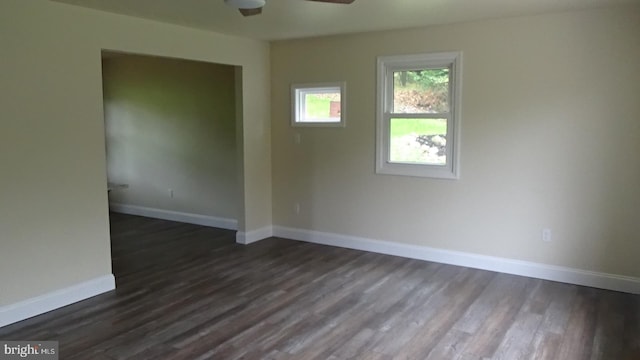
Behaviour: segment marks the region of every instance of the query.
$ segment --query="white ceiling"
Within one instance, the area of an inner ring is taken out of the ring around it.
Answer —
[[[640,0],[357,0],[351,5],[328,4],[302,0],[268,0],[262,15],[243,18],[236,10],[225,5],[223,0],[51,0],[117,13],[209,30],[221,33],[266,40],[289,39],[325,35],[405,28],[515,16],[633,3],[638,4]]]

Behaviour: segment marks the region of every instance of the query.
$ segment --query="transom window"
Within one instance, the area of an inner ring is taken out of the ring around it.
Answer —
[[[345,94],[345,87],[344,83],[322,83],[320,84],[296,84],[292,85],[292,126],[344,126]]]
[[[454,179],[459,177],[458,156],[459,118],[461,74],[461,52],[378,57],[377,138],[377,154],[376,173]]]

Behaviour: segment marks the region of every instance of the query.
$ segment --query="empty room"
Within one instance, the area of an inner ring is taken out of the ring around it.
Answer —
[[[640,65],[640,2],[633,0],[502,1],[362,0],[3,0],[0,4],[0,104],[0,359],[515,359],[640,359]]]

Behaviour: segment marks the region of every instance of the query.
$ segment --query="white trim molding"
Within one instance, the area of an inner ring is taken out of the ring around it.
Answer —
[[[113,275],[109,274],[65,288],[57,290],[12,304],[0,307],[0,328],[7,325],[14,323],[48,312],[101,294],[115,289],[115,279]]]
[[[125,214],[142,216],[160,219],[180,222],[232,230],[237,230],[238,226],[237,220],[233,219],[196,214],[175,211],[132,205],[117,203],[111,203],[109,206],[111,211]]]
[[[462,97],[462,51],[448,52],[385,56],[377,57],[377,76],[376,125],[376,174],[382,174],[424,177],[442,179],[460,179],[460,140]],[[446,119],[445,148],[445,164],[440,164],[400,159],[392,159],[391,130],[393,120],[404,121],[406,119],[416,119],[425,120]],[[449,109],[440,109],[436,112],[431,112],[424,109],[416,109],[407,113],[394,108],[395,74],[400,72],[418,70],[448,70],[448,97]]]
[[[256,230],[246,232],[238,231],[236,235],[236,243],[246,245],[262,240],[269,238],[273,236],[273,229],[271,226],[267,226]]]
[[[415,245],[405,244],[344,235],[278,226],[273,226],[273,236],[320,244],[366,251],[409,258],[461,266],[535,278],[598,288],[635,294],[640,294],[640,278],[619,275],[545,264],[448,250]]]
[[[291,84],[291,104],[292,108],[291,121],[291,126],[296,127],[344,127],[346,116],[346,82],[342,81],[338,82],[305,84]],[[320,118],[314,118],[308,117],[306,109],[306,96],[316,94],[340,94],[340,112],[338,117],[334,117]]]

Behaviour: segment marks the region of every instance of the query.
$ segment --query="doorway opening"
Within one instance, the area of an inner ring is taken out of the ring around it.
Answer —
[[[108,191],[110,213],[134,215],[231,230],[237,230],[241,215],[242,181],[240,174],[242,148],[241,131],[241,68],[236,66],[181,59],[107,51],[102,51],[103,100]],[[112,265],[118,282],[114,257],[112,240]]]

